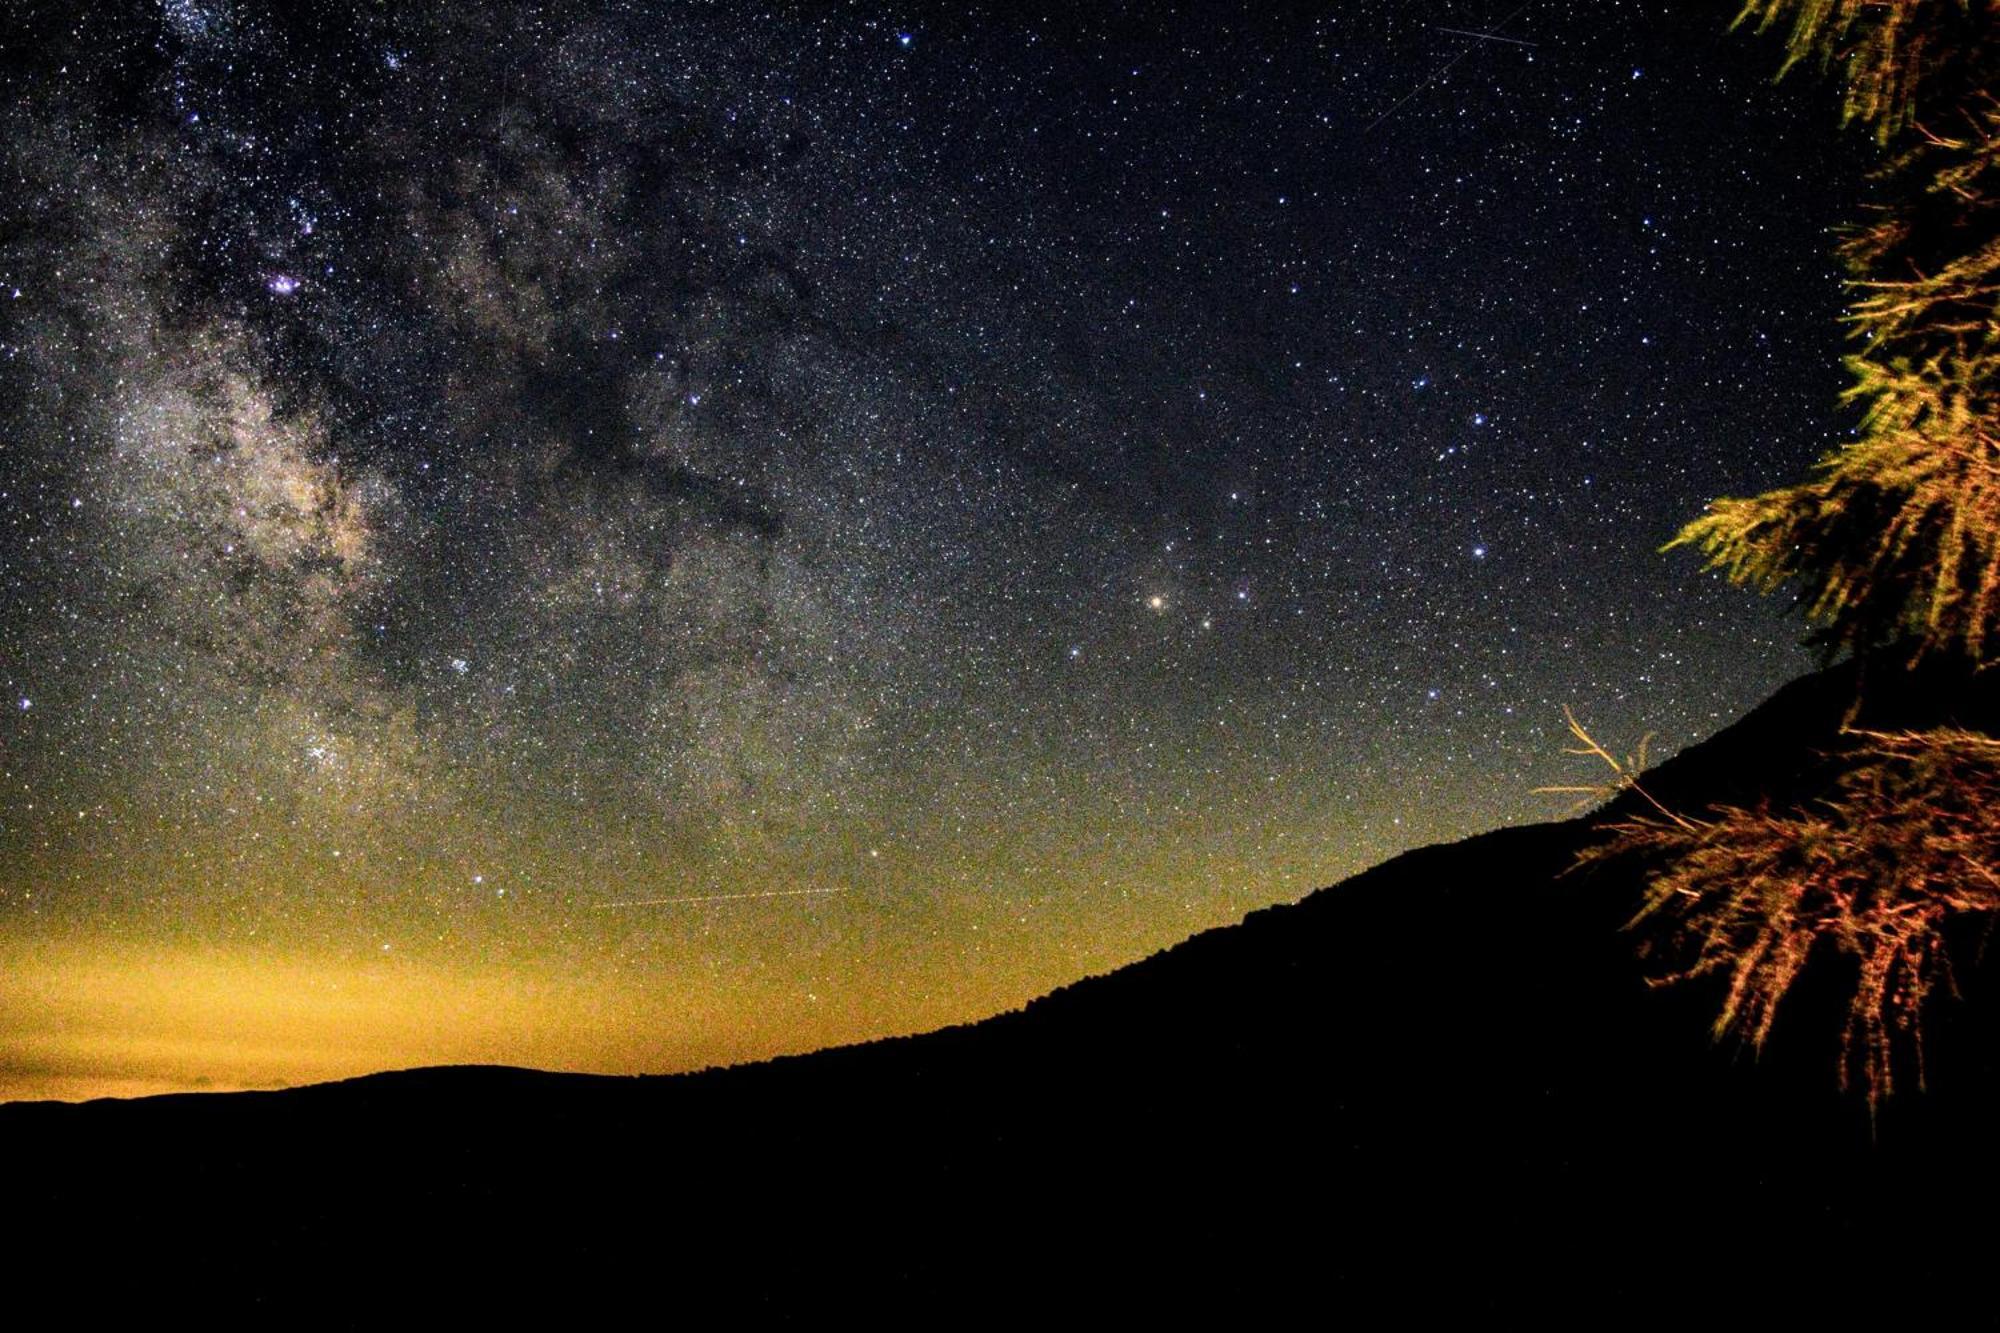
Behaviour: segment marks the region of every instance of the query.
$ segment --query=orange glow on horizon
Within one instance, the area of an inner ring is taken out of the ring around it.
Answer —
[[[89,949],[25,949],[0,962],[0,1100],[59,1099],[285,1087],[424,1065],[499,1063],[606,1073],[668,1072],[753,1059],[840,1038],[785,1019],[797,1037],[720,1022],[695,998],[577,975],[561,978],[511,965],[461,970],[405,960],[314,961],[254,952],[100,945]]]

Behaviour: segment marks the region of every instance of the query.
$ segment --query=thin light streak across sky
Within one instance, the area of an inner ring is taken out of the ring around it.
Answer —
[[[607,910],[675,905],[712,903],[768,899],[835,895],[847,892],[845,888],[823,888],[819,889],[782,890],[728,894],[694,895],[653,898],[597,904],[598,910]]]

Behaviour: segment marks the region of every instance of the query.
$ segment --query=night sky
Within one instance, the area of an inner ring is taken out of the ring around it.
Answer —
[[[0,1098],[259,1086],[456,1060],[661,1072],[976,1019],[1422,844],[1567,811],[1532,787],[1594,776],[1563,751],[1566,703],[1613,745],[1691,743],[1811,664],[1796,620],[1656,549],[1709,498],[1793,480],[1845,428],[1834,223],[1851,215],[1868,148],[1810,72],[1773,85],[1778,43],[1726,30],[1734,4],[1510,2],[994,6],[168,4],[8,5],[0,64]]]

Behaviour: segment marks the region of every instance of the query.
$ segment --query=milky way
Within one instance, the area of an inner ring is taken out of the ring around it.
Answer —
[[[29,7],[4,19],[5,198],[0,198],[0,686],[0,1096],[250,1085],[465,1058],[612,1070],[669,1070],[974,1018],[1431,840],[1563,812],[1530,788],[1564,780],[1563,704],[1609,735],[1694,741],[1807,664],[1795,625],[1655,549],[1709,498],[1794,476],[1843,427],[1830,225],[1853,199],[1866,144],[1825,131],[1825,88],[1771,84],[1769,46],[1725,34],[1728,6],[1530,3],[1496,44],[1462,36],[1501,17],[1464,4],[998,9],[598,5],[377,7],[173,3]]]

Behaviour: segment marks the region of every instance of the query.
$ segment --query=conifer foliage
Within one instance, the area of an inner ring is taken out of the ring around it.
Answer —
[[[1852,651],[1896,674],[1927,664],[1983,689],[2000,660],[2000,28],[2000,0],[1748,0],[1738,23],[1789,29],[1787,67],[1814,59],[1841,78],[1847,119],[1870,130],[1881,158],[1872,208],[1843,238],[1853,340],[1848,398],[1861,412],[1855,437],[1823,458],[1809,480],[1752,497],[1717,500],[1670,544],[1697,547],[1728,579],[1768,592],[1792,586],[1829,654]],[[1647,867],[1651,884],[1635,922],[1656,983],[1717,974],[1728,981],[1715,1031],[1763,1044],[1782,1000],[1815,958],[1845,956],[1851,978],[1843,1078],[1877,1099],[1892,1090],[1899,1067],[1923,1074],[1922,1018],[1935,991],[1952,989],[1951,942],[2000,918],[2000,738],[1943,727],[1894,733],[1847,732],[1824,791],[1792,808],[1712,808],[1696,819],[1664,809],[1616,822],[1585,861],[1632,857]],[[1614,760],[1625,786],[1637,781]]]
[[[2000,6],[1990,0],[1751,0],[1742,17],[1766,26],[1790,19],[1789,62],[1817,55],[1843,74],[1849,118],[1869,124],[1885,147],[1877,203],[1841,244],[1852,300],[1851,400],[1862,409],[1857,438],[1824,457],[1810,480],[1752,497],[1716,501],[1673,542],[1698,547],[1731,580],[1769,592],[1793,584],[1828,648],[1905,647],[1916,657],[1936,653],[1987,660],[2000,650],[2000,97]]]
[[[1848,116],[1872,126],[1887,155],[1877,175],[1881,201],[1842,241],[1857,349],[1847,361],[1855,377],[1847,396],[1863,408],[1858,437],[1827,455],[1809,481],[1748,497],[1717,500],[1673,541],[1698,547],[1728,578],[1768,591],[1794,583],[1830,649],[1889,645],[1989,659],[2000,646],[2000,275],[2000,17],[1993,0],[1751,0],[1741,17],[1767,27],[1790,19],[1790,65],[1815,55],[1844,75]]]
[[[1727,980],[1715,1033],[1743,1035],[1760,1046],[1770,1032],[1779,1002],[1813,958],[1836,952],[1854,961],[1854,988],[1844,1031],[1842,1081],[1878,1098],[1894,1089],[1899,1064],[1923,1073],[1922,1012],[1935,992],[1955,985],[1949,946],[1959,924],[2000,914],[2000,739],[1957,728],[1901,733],[1856,732],[1828,798],[1801,812],[1723,807],[1698,818],[1643,815],[1612,825],[1613,840],[1584,852],[1583,863],[1640,852],[1657,866],[1634,926],[1660,922],[1640,946],[1662,983],[1715,974]]]

